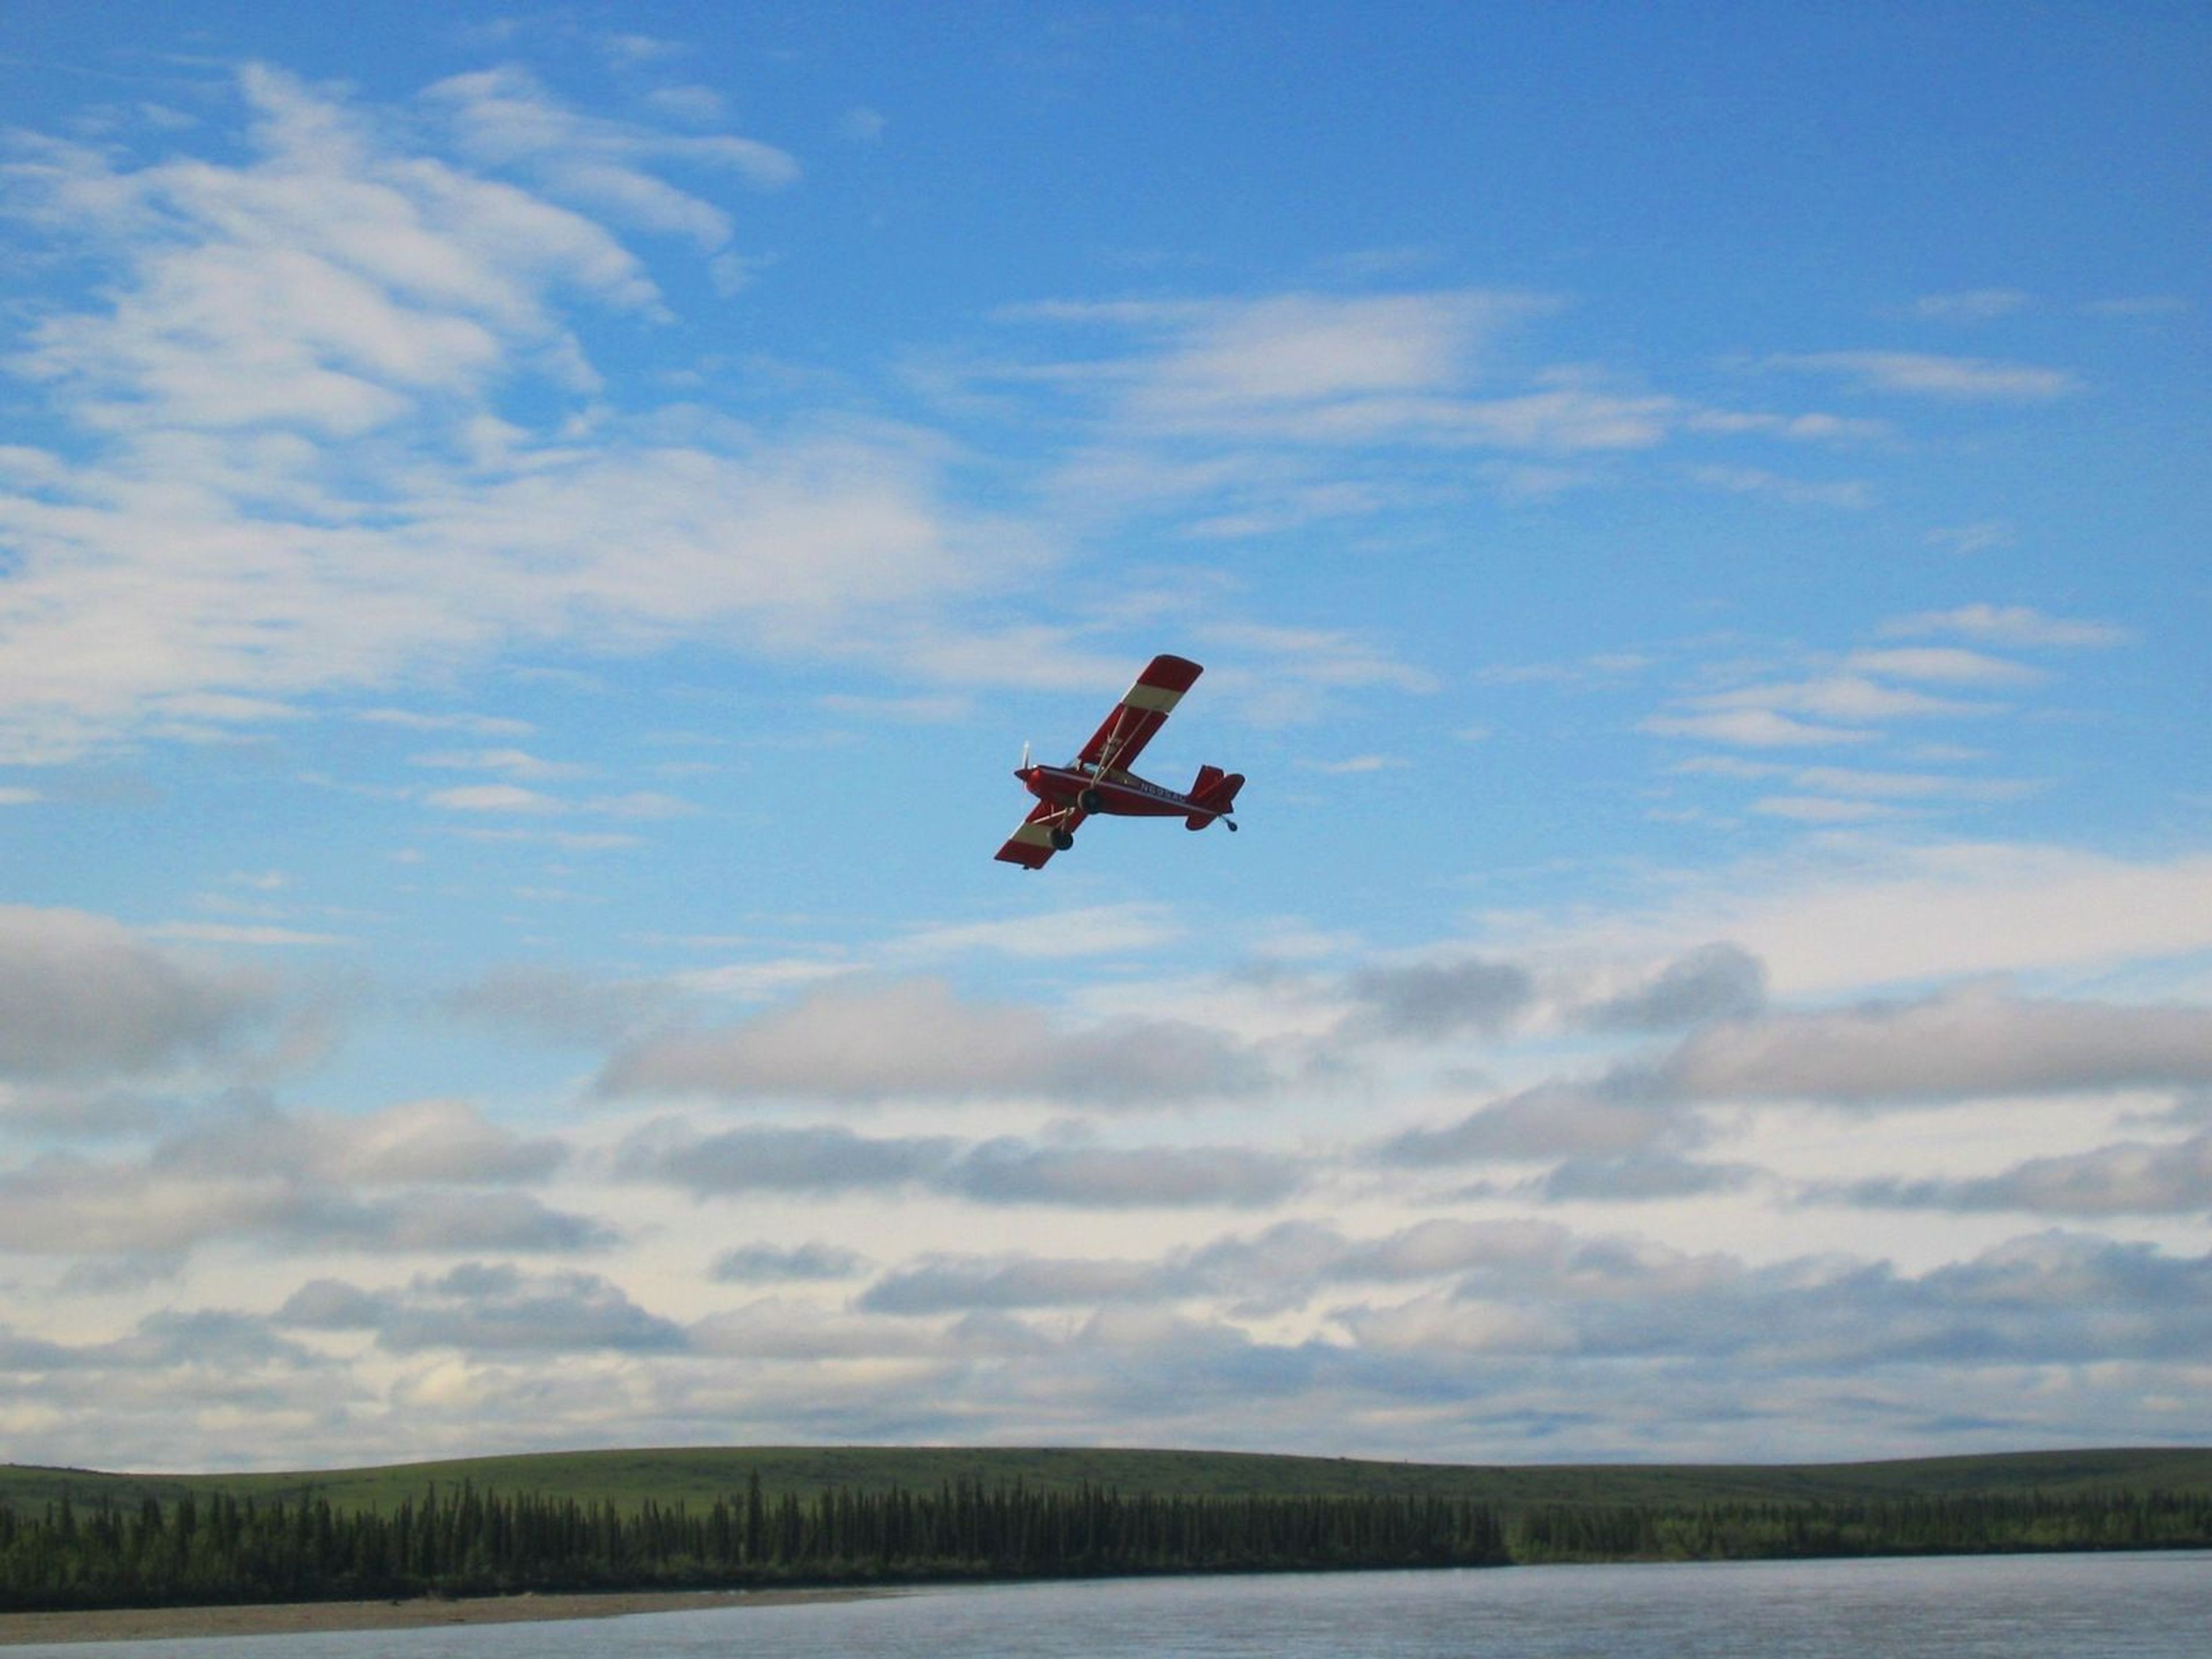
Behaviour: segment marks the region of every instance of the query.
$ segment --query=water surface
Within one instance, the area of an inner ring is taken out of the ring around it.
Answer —
[[[2212,1644],[2212,1552],[1837,1561],[1589,1566],[1089,1582],[927,1589],[885,1599],[643,1615],[612,1620],[279,1637],[24,1647],[10,1654],[65,1659],[211,1659],[217,1654],[300,1654],[313,1659],[1667,1659],[1670,1656],[1786,1659],[1863,1659],[1893,1654],[1971,1659],[2203,1659]]]

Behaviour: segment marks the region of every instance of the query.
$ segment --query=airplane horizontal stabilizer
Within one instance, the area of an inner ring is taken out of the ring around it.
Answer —
[[[1197,782],[1190,793],[1193,804],[1203,810],[1185,817],[1186,829],[1196,830],[1232,811],[1237,794],[1246,780],[1243,774],[1224,774],[1218,768],[1209,766],[1201,768]]]

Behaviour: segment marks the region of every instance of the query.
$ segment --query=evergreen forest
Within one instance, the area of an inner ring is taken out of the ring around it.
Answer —
[[[2212,1492],[1997,1492],[1842,1501],[1547,1504],[1510,1511],[1474,1498],[1403,1494],[1218,1497],[950,1481],[935,1488],[764,1492],[756,1477],[744,1492],[703,1504],[586,1501],[534,1492],[434,1486],[390,1507],[343,1508],[316,1494],[257,1498],[218,1492],[119,1504],[106,1495],[82,1506],[65,1493],[30,1512],[0,1503],[0,1611],[594,1590],[896,1584],[964,1580],[1486,1565],[1568,1561],[1700,1559],[2212,1547]]]

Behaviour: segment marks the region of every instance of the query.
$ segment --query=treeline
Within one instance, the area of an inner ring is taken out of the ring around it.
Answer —
[[[788,1492],[768,1499],[755,1481],[744,1496],[699,1510],[647,1503],[634,1510],[537,1495],[435,1488],[391,1511],[335,1510],[325,1498],[259,1503],[222,1497],[79,1512],[66,1498],[27,1518],[0,1506],[0,1607],[11,1610],[659,1588],[734,1588],[1060,1577],[1488,1565],[1504,1560],[1503,1533],[1492,1510],[1470,1501],[1397,1496],[1216,1498],[985,1486],[963,1480],[932,1492],[825,1490],[805,1500]]]
[[[2212,1547],[2212,1493],[2153,1492],[2052,1496],[2036,1492],[1806,1503],[1721,1503],[1678,1506],[1547,1506],[1516,1516],[1508,1531],[1508,1556],[1516,1563],[1634,1559],[1708,1560]]]
[[[757,1484],[705,1510],[435,1487],[391,1510],[337,1509],[322,1498],[258,1503],[225,1496],[80,1510],[64,1498],[28,1516],[0,1505],[0,1608],[17,1610],[659,1588],[727,1588],[1147,1574],[1464,1566],[1565,1560],[1706,1559],[2040,1550],[2212,1547],[2212,1494],[1961,1497],[1856,1503],[1539,1507],[1508,1517],[1474,1499],[1393,1496],[1200,1498],[952,1483],[932,1492],[835,1490],[766,1498]]]

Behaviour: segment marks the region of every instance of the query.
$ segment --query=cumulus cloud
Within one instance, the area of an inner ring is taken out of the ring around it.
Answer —
[[[1514,963],[1471,958],[1454,963],[1415,963],[1363,969],[1349,976],[1344,988],[1357,1006],[1344,1024],[1348,1035],[1408,1038],[1435,1042],[1467,1035],[1492,1035],[1504,1029],[1534,1000],[1534,982],[1526,969]]]
[[[468,1263],[436,1276],[417,1276],[403,1287],[371,1292],[343,1280],[318,1279],[302,1287],[276,1312],[276,1322],[307,1329],[374,1332],[379,1346],[402,1355],[432,1348],[453,1348],[472,1353],[553,1354],[601,1349],[635,1353],[681,1352],[688,1344],[683,1327],[638,1307],[617,1285],[599,1275],[584,1273],[528,1273],[512,1266]]]
[[[52,1154],[0,1177],[0,1249],[30,1255],[74,1255],[176,1254],[218,1240],[248,1240],[288,1247],[318,1246],[386,1252],[495,1249],[562,1252],[604,1245],[614,1237],[606,1226],[587,1217],[550,1209],[530,1194],[517,1191],[405,1190],[364,1196],[270,1174],[232,1176]]]
[[[73,1079],[125,1076],[222,1052],[270,1010],[270,991],[256,980],[153,949],[111,919],[72,910],[0,905],[0,1078]]]
[[[2002,1211],[2080,1218],[2212,1212],[2212,1134],[2199,1134],[2177,1144],[2123,1142],[2081,1153],[2029,1158],[1994,1176],[1948,1180],[1881,1180],[1860,1182],[1828,1195],[1875,1206],[1969,1212]]]
[[[187,1127],[159,1141],[144,1157],[101,1160],[52,1153],[0,1176],[0,1249],[39,1255],[135,1255],[183,1252],[219,1238],[398,1252],[490,1249],[566,1252],[609,1243],[611,1231],[590,1218],[551,1209],[521,1188],[546,1177],[566,1155],[557,1142],[521,1138],[491,1124],[463,1102],[410,1102],[357,1118],[287,1112],[254,1103]]]
[[[931,1258],[885,1277],[864,1297],[866,1310],[910,1319],[1090,1307],[1095,1311],[1074,1337],[1037,1344],[1032,1376],[1043,1386],[1115,1390],[1117,1406],[1167,1407],[1175,1399],[1279,1389],[1303,1401],[1453,1402],[1445,1421],[1504,1391],[1563,1386],[1553,1362],[1629,1361],[1641,1386],[1695,1387],[1722,1360],[1760,1388],[1849,1371],[1863,1386],[1879,1367],[1906,1367],[1922,1377],[2021,1364],[2167,1360],[2191,1352],[2212,1331],[2212,1261],[2064,1232],[2032,1235],[1916,1275],[1863,1258],[1809,1255],[1757,1266],[1723,1252],[1686,1252],[1630,1236],[1582,1233],[1540,1223],[1475,1224],[1437,1221],[1376,1241],[1350,1241],[1326,1228],[1276,1229],[1152,1261],[1007,1256]],[[1279,1310],[1328,1294],[1328,1319],[1349,1341],[1261,1340],[1205,1304],[1243,1290],[1264,1293],[1253,1305]],[[1297,1294],[1273,1297],[1267,1249],[1279,1243],[1297,1251]],[[1084,1352],[1114,1354],[1110,1376],[1064,1364]],[[1579,1368],[1576,1387],[1606,1397],[1606,1387]]]
[[[2192,851],[2135,860],[2053,845],[1950,839],[1857,848],[1847,860],[1817,855],[1738,862],[1679,885],[1650,912],[1600,919],[1551,915],[1493,929],[1491,937],[1520,952],[1565,947],[1614,957],[1655,953],[1722,937],[1738,942],[1763,962],[1777,994],[1796,997],[1863,994],[1866,987],[2056,969],[2075,975],[2142,958],[2176,957],[2212,948],[2212,856]],[[1806,780],[1807,785],[1838,793],[1858,793],[1852,781],[1886,774],[1846,774]],[[1723,757],[1730,768],[1755,763]]]
[[[2212,1258],[2169,1256],[2154,1248],[2070,1234],[2048,1233],[2012,1241],[1966,1260],[1911,1276],[1885,1263],[1814,1256],[1753,1267],[1729,1255],[1686,1253],[1624,1238],[1580,1238],[1533,1271],[1468,1275],[1450,1293],[1455,1304],[1541,1316],[1542,1343],[1587,1357],[1669,1358],[1701,1365],[1723,1359],[1771,1376],[1889,1364],[1958,1365],[2158,1358],[2186,1352],[2212,1330]],[[1370,1315],[1352,1314],[1345,1322],[1357,1334]],[[1524,1340],[1510,1324],[1504,1345]]]
[[[1004,1310],[1093,1305],[1139,1295],[1159,1295],[1162,1275],[1154,1263],[1092,1259],[1059,1260],[1027,1256],[991,1258],[942,1258],[929,1260],[883,1277],[864,1292],[856,1305],[868,1312],[904,1315],[923,1315],[984,1309]]]
[[[626,1139],[617,1152],[615,1169],[624,1178],[674,1184],[701,1196],[766,1191],[831,1194],[896,1187],[939,1175],[952,1162],[962,1143],[945,1137],[865,1137],[839,1127],[746,1127],[701,1136],[672,1121],[651,1125]]]
[[[1525,1162],[1626,1155],[1659,1146],[1686,1147],[1702,1137],[1695,1121],[1655,1091],[1650,1079],[1625,1073],[1592,1084],[1548,1082],[1489,1104],[1444,1128],[1408,1130],[1383,1143],[1377,1153],[1385,1164],[1418,1167],[1493,1161]]]
[[[1066,1026],[1030,1006],[963,1003],[939,980],[921,978],[882,982],[832,984],[798,1002],[732,1027],[659,1033],[633,1042],[612,1059],[599,1080],[601,1091],[614,1095],[699,1093],[729,1097],[862,1102],[898,1098],[987,1100],[1030,1096],[1136,1105],[1247,1094],[1267,1075],[1259,1060],[1226,1036],[1196,1025],[1174,1021],[1123,1019],[1089,1027]]]
[[[270,1106],[252,1106],[176,1134],[155,1149],[151,1167],[183,1173],[241,1177],[267,1175],[303,1182],[361,1186],[496,1184],[535,1182],[550,1174],[567,1158],[564,1146],[549,1138],[522,1138],[487,1121],[472,1104],[454,1099],[429,1099],[395,1104],[361,1116],[285,1113]]]
[[[843,1279],[858,1276],[868,1267],[867,1259],[851,1249],[814,1240],[795,1246],[783,1246],[763,1239],[725,1251],[715,1258],[709,1270],[709,1278],[722,1283],[796,1282]]]
[[[667,1017],[678,1001],[672,987],[660,982],[610,980],[573,969],[512,964],[490,969],[476,980],[447,994],[441,1000],[447,1012],[465,1019],[551,1043],[604,1045],[617,1042],[641,1024]]]
[[[2021,998],[1984,987],[1967,987],[1917,1001],[1873,1003],[1830,1011],[1785,1012],[1706,1028],[1687,1038],[1663,1066],[1663,1080],[1677,1094],[1692,1099],[1801,1098],[1855,1104],[1971,1098],[2001,1094],[2043,1093],[2212,1082],[2212,1008],[2172,1006],[2139,1006]]]
[[[1548,1200],[1561,1201],[1644,1202],[1679,1199],[1741,1189],[1755,1182],[1760,1173],[1753,1166],[1684,1158],[1662,1152],[1611,1158],[1571,1158],[1538,1177],[1533,1188]]]
[[[634,1133],[618,1150],[614,1165],[623,1178],[676,1185],[702,1197],[751,1192],[799,1192],[822,1194],[912,1188],[995,1205],[1041,1205],[1103,1209],[1260,1205],[1284,1197],[1302,1183],[1304,1169],[1296,1160],[1274,1153],[1240,1147],[1041,1146],[1012,1136],[971,1143],[947,1137],[865,1137],[836,1126],[747,1127],[702,1135],[672,1120]]]
[[[280,1422],[342,1461],[368,1441],[399,1455],[424,1437],[455,1449],[540,1443],[548,1428],[581,1443],[617,1422],[627,1442],[972,1440],[995,1431],[1026,1444],[1146,1436],[1270,1449],[1305,1439],[1432,1457],[1540,1456],[1564,1437],[1624,1458],[1639,1446],[1714,1458],[1732,1442],[1712,1425],[1826,1423],[1820,1445],[1838,1453],[1938,1431],[1989,1448],[2127,1432],[2160,1441],[2186,1419],[2181,1372],[2212,1334],[2212,1260],[2063,1232],[2037,1233],[1922,1273],[1857,1256],[1807,1256],[1765,1263],[1532,1221],[1477,1223],[1435,1218],[1385,1236],[1352,1239],[1316,1223],[1288,1223],[1143,1260],[1017,1255],[923,1257],[896,1268],[849,1310],[777,1295],[680,1326],[598,1277],[475,1264],[380,1287],[332,1277],[304,1284],[271,1320],[214,1310],[147,1321],[119,1339],[70,1344],[0,1328],[14,1400],[31,1408],[98,1388],[111,1444],[153,1445],[195,1403],[264,1436]],[[292,1336],[366,1334],[401,1368],[387,1399],[349,1388],[344,1370]],[[1960,1394],[1991,1403],[1962,1425],[1954,1405]]]
[[[1283,1221],[1251,1233],[1232,1233],[1153,1259],[1046,1257],[1012,1253],[985,1255],[933,1255],[884,1274],[862,1295],[860,1305],[873,1311],[909,1316],[1176,1302],[1225,1304],[1233,1315],[1269,1316],[1303,1309],[1334,1287],[1437,1280],[1480,1268],[1515,1271],[1558,1258],[1571,1237],[1565,1228],[1540,1221],[1465,1221],[1436,1218],[1376,1238],[1352,1238],[1331,1225],[1308,1220]]]
[[[1577,1010],[1576,1018],[1581,1023],[1601,1030],[1666,1030],[1720,1018],[1742,1018],[1759,1012],[1765,1002],[1766,978],[1764,965],[1750,953],[1733,943],[1717,942],[1697,948],[1668,963],[1643,984],[1600,1002]]]
[[[1302,1183],[1304,1170],[1297,1160],[1279,1154],[1243,1147],[1193,1146],[1129,1148],[1041,1146],[1004,1137],[981,1144],[954,1165],[945,1180],[948,1188],[981,1201],[1000,1204],[1042,1204],[1104,1208],[1261,1206],[1285,1198]]]

